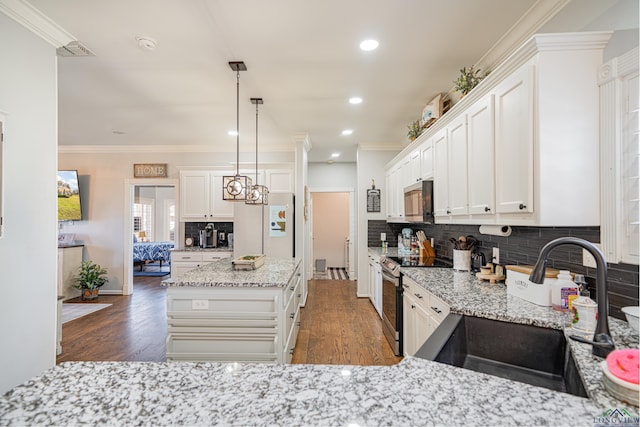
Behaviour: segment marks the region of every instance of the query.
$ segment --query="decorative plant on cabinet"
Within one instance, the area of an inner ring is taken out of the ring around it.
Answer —
[[[488,74],[488,72],[480,75],[481,71],[480,69],[476,69],[472,66],[467,69],[467,67],[463,67],[460,71],[459,77],[454,81],[455,87],[457,91],[461,92],[463,97],[475,87],[479,84],[481,80],[485,78]]]
[[[107,282],[107,279],[103,276],[107,274],[107,271],[99,265],[94,263],[91,261],[83,261],[81,265],[79,274],[76,278],[77,283],[73,286],[82,291],[82,300],[92,300],[98,298],[99,288]]]

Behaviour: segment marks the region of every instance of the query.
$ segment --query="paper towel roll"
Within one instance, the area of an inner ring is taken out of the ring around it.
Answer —
[[[479,230],[480,234],[494,235],[507,237],[512,234],[512,230],[510,226],[492,225],[480,225]]]

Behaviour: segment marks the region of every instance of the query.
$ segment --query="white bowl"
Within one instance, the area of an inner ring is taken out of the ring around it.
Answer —
[[[639,320],[640,306],[628,306],[621,309],[625,314],[628,323],[635,331],[639,331]]]

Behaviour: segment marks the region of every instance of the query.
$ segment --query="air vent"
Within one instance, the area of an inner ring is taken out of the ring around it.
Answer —
[[[57,55],[63,57],[69,57],[92,56],[96,55],[91,51],[88,48],[78,41],[72,41],[65,46],[59,47],[56,51]]]

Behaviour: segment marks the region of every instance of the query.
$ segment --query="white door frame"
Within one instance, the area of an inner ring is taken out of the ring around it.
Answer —
[[[179,199],[179,180],[161,178],[151,179],[129,179],[125,180],[124,196],[124,211],[123,215],[124,221],[124,234],[123,238],[124,258],[124,272],[123,295],[129,295],[133,293],[133,221],[132,213],[134,201],[135,187],[143,187],[141,186],[152,187],[161,186],[174,188],[176,204],[176,218],[179,218],[179,205],[177,202]],[[175,234],[176,238],[175,241],[177,246],[178,240],[178,236],[182,235],[181,223],[177,220]]]
[[[354,244],[355,240],[356,220],[355,215],[356,211],[355,206],[356,199],[355,194],[355,188],[351,187],[338,187],[334,188],[328,187],[323,187],[319,188],[309,188],[309,193],[349,193],[349,246],[348,250],[349,262],[349,268],[348,272],[349,276],[349,280],[357,280],[355,268],[355,264],[357,263],[355,256],[355,248]],[[310,214],[310,229],[313,230],[313,216]],[[311,242],[311,246],[313,249],[313,242]]]

